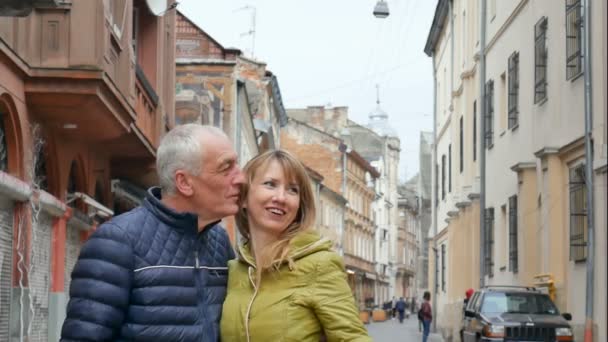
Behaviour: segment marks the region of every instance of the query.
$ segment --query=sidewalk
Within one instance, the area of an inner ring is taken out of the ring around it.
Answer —
[[[418,329],[418,322],[416,317],[410,316],[410,318],[405,320],[401,325],[398,320],[399,319],[389,320],[382,322],[373,322],[366,325],[367,329],[374,342],[386,342],[407,341],[409,342],[422,341],[422,334]],[[443,339],[440,334],[435,334],[431,333],[428,340],[430,342],[443,342]]]

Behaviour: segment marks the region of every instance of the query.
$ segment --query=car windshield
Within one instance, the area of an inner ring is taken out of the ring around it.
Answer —
[[[494,314],[511,313],[536,314],[559,315],[559,312],[549,297],[543,294],[519,293],[488,293],[484,296],[481,311],[483,313],[490,313]]]

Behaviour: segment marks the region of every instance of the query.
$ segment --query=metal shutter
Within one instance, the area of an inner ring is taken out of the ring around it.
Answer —
[[[69,297],[69,288],[71,281],[71,274],[78,258],[80,251],[81,246],[80,237],[80,230],[76,226],[67,224],[66,241],[65,265],[64,288],[68,299]]]
[[[48,339],[48,306],[50,279],[51,235],[52,227],[52,217],[44,212],[40,212],[38,218],[38,223],[32,222],[33,231],[31,258],[30,289],[32,297],[32,303],[34,310],[34,316],[32,317],[31,334],[29,341],[35,341],[46,342]]]
[[[12,201],[2,197],[0,200],[0,341],[9,341],[9,322],[11,297],[12,277],[12,252],[13,230],[13,211],[14,209]]]

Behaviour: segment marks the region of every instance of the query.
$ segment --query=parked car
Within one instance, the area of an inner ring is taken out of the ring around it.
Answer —
[[[532,287],[498,286],[488,286],[474,293],[465,309],[461,335],[464,342],[499,341],[574,341],[572,330],[568,322],[573,317],[568,313],[561,314],[549,296]]]

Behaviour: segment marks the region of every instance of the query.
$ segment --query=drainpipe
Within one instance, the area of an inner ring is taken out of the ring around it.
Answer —
[[[594,259],[595,255],[594,218],[594,198],[593,175],[593,164],[592,127],[593,123],[592,110],[592,75],[591,52],[591,0],[583,0],[583,42],[584,50],[583,54],[584,76],[585,136],[585,157],[586,162],[585,175],[585,181],[587,193],[587,215],[588,237],[587,245],[588,251],[586,265],[586,317],[584,338],[585,342],[593,342],[594,292]]]
[[[437,72],[435,67],[436,63],[436,57],[434,51],[432,54],[432,65],[434,82],[433,83],[433,140],[432,144],[433,148],[431,173],[432,177],[431,181],[432,185],[432,189],[431,198],[432,198],[431,209],[432,213],[431,218],[432,222],[433,242],[432,250],[433,252],[435,264],[433,274],[434,281],[433,282],[433,289],[428,290],[433,293],[432,298],[432,308],[436,308],[437,284],[438,280],[437,271],[437,243],[436,239],[437,231],[437,186],[437,137]],[[432,322],[432,331],[436,333],[436,318]],[[431,260],[428,257],[427,263]],[[426,235],[425,239],[429,239]]]
[[[344,256],[344,236],[346,213],[346,209],[349,203],[346,194],[346,189],[347,181],[346,183],[347,171],[347,145],[343,143],[339,145],[339,149],[342,153],[342,186],[341,184],[342,191],[342,195],[346,201],[345,204],[344,209],[342,212],[342,218],[339,229],[340,229],[339,236],[340,245],[339,252],[340,256]]]
[[[480,0],[480,34],[479,41],[480,45],[479,80],[479,119],[480,123],[479,142],[480,191],[480,210],[479,214],[480,224],[480,257],[479,272],[480,270],[479,280],[480,288],[485,286],[485,235],[485,223],[486,189],[486,166],[485,161],[486,139],[485,135],[486,95],[485,91],[486,73],[486,57],[485,53],[486,35],[486,0]]]

